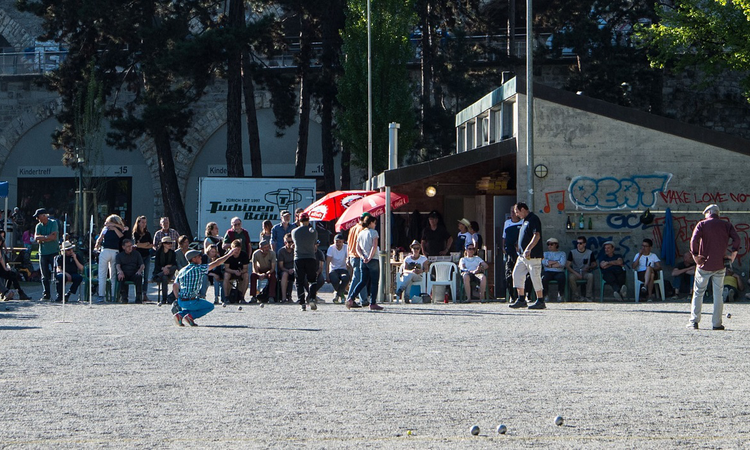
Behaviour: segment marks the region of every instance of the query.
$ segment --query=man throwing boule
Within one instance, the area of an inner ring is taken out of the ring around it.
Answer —
[[[176,326],[184,326],[184,322],[191,326],[197,326],[195,319],[205,316],[214,309],[213,303],[199,297],[202,281],[209,271],[222,264],[231,256],[238,256],[241,251],[240,247],[234,247],[223,256],[207,264],[201,264],[201,253],[196,250],[190,250],[185,254],[189,264],[178,272],[173,287],[173,292],[177,300],[180,311],[173,311]]]

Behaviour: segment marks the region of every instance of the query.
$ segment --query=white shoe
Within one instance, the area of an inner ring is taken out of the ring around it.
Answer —
[[[617,301],[622,301],[623,299],[620,293],[616,291],[613,293],[614,297]]]
[[[627,286],[625,285],[621,286],[621,287],[619,292],[622,298],[625,299],[627,298]]]

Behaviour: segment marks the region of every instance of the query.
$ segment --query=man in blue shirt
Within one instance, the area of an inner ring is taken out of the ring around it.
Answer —
[[[36,226],[35,231],[35,240],[39,245],[39,264],[43,289],[42,300],[51,300],[50,282],[52,275],[52,269],[54,264],[54,260],[58,252],[58,246],[59,230],[58,223],[55,219],[50,219],[48,213],[43,207],[35,211],[34,216],[39,222]]]
[[[223,256],[207,264],[201,264],[201,253],[196,250],[190,250],[186,254],[189,264],[178,272],[173,287],[173,292],[177,298],[178,310],[172,309],[175,322],[177,326],[184,326],[183,321],[187,322],[190,326],[197,326],[195,319],[205,316],[214,309],[214,305],[206,300],[199,297],[203,280],[209,271],[222,264],[231,256],[239,256],[241,251],[240,247],[235,247]]]

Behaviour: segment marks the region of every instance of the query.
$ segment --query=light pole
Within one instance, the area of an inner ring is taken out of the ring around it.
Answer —
[[[533,109],[533,25],[532,0],[526,0],[526,9],[527,13],[526,22],[526,82],[527,86],[526,109],[526,141],[527,173],[528,203],[529,209],[533,211],[534,205],[533,152],[533,134],[534,130]]]
[[[372,59],[371,36],[371,0],[367,0],[367,91],[368,125],[368,177],[366,187],[369,191],[372,189],[373,168],[372,133],[372,82],[371,69]]]

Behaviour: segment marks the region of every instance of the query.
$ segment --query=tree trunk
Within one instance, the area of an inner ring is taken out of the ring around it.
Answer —
[[[350,171],[351,161],[351,155],[348,149],[342,147],[341,156],[341,190],[347,190],[351,189],[351,175]]]
[[[295,167],[295,178],[301,178],[305,176],[307,160],[310,105],[310,80],[308,76],[311,53],[310,42],[311,26],[309,18],[305,13],[301,13],[300,45],[299,62],[298,60],[300,89],[299,100],[300,104],[299,111],[299,128]]]
[[[174,228],[180,233],[191,237],[193,236],[189,222],[186,215],[185,206],[181,196],[178,181],[175,170],[173,152],[172,154],[171,143],[168,133],[162,128],[152,129],[149,134],[153,137],[157,154],[158,162],[158,170],[162,194],[165,216],[170,218],[170,222]]]
[[[252,70],[249,51],[245,50],[242,57],[242,62],[243,72],[242,83],[244,94],[246,122],[248,137],[252,175],[254,177],[262,177],[262,157],[256,107],[255,104],[255,90],[252,75]]]
[[[432,69],[431,24],[429,18],[429,2],[425,0],[420,2],[419,13],[420,22],[422,30],[421,41],[422,50],[420,59],[421,69],[421,84],[420,101],[421,105],[420,112],[420,136],[423,140],[426,134],[425,131],[427,122],[430,120],[429,116],[432,80],[433,76]]]
[[[334,163],[335,147],[333,113],[335,98],[337,93],[335,67],[338,61],[338,52],[340,46],[339,30],[343,28],[345,19],[343,13],[344,5],[337,1],[330,1],[325,12],[326,20],[322,21],[322,51],[321,58],[322,66],[320,83],[322,84],[321,93],[321,145],[325,192],[331,192],[336,189],[335,170]]]
[[[228,177],[244,177],[244,170],[242,153],[241,130],[242,77],[241,70],[241,57],[242,53],[240,47],[229,47],[228,52],[227,83],[227,146],[226,150],[227,172]],[[229,10],[229,26],[235,30],[244,23],[244,15],[243,0],[231,0]]]

